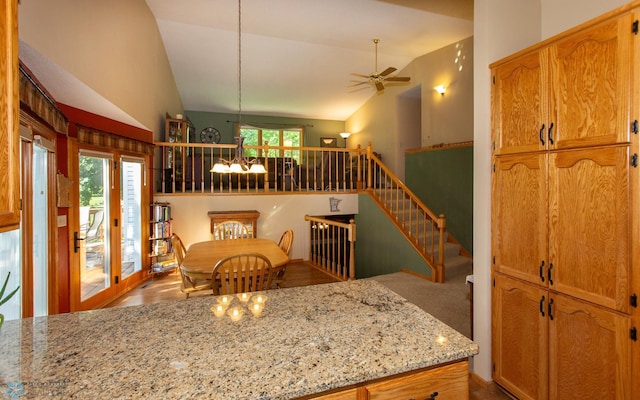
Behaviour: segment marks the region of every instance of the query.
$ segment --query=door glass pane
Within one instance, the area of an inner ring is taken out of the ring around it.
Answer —
[[[10,272],[10,278],[5,290],[5,296],[12,292],[17,287],[21,285],[21,270],[22,266],[21,262],[20,253],[21,246],[20,239],[20,229],[0,233],[0,254],[3,254],[0,258],[0,288]],[[22,287],[10,300],[0,306],[0,314],[4,314],[4,320],[21,319],[21,307]]]
[[[84,239],[81,243],[80,272],[81,288],[81,301],[85,301],[110,286],[110,266],[109,229],[109,197],[110,189],[109,168],[110,160],[103,157],[79,155],[80,197],[79,201],[80,209],[80,234]]]
[[[122,227],[121,259],[122,261],[121,274],[123,279],[142,269],[142,231],[141,191],[143,186],[142,181],[142,162],[130,161],[121,160],[121,192],[120,196],[122,217],[121,215]]]
[[[48,151],[37,145],[33,145],[33,166],[32,170],[33,194],[33,204],[32,208],[33,222],[33,288],[34,316],[48,316],[48,211],[49,207],[48,202],[48,193],[47,170]]]

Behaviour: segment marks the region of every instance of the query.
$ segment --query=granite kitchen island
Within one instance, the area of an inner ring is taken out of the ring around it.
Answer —
[[[329,393],[331,398],[367,398],[365,387],[385,386],[391,377],[404,381],[414,373],[436,374],[436,380],[450,382],[446,375],[448,368],[457,368],[456,386],[467,385],[467,358],[479,352],[476,344],[377,282],[370,280],[353,281],[266,291],[267,300],[259,317],[255,317],[237,297],[232,301],[247,312],[236,322],[227,315],[216,317],[211,309],[220,299],[210,296],[138,306],[106,309],[5,322],[0,331],[0,377],[3,393],[21,398],[134,399],[270,399],[311,398]],[[446,390],[440,389],[440,399],[446,399]]]

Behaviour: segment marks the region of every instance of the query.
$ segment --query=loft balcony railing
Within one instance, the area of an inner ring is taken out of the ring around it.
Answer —
[[[352,149],[341,148],[266,146],[244,146],[245,156],[249,159],[258,159],[267,170],[267,174],[240,174],[234,173],[224,174],[209,172],[218,159],[233,160],[236,145],[161,142],[156,144],[156,161],[154,177],[156,193],[209,194],[252,193],[289,193],[323,191],[354,192],[363,188],[366,177],[366,158],[367,150],[359,147]]]

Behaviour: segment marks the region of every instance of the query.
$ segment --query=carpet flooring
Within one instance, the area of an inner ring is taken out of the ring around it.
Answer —
[[[472,264],[462,266],[447,271],[446,283],[435,283],[406,272],[399,272],[368,278],[379,282],[400,295],[438,319],[471,339],[471,309],[470,294],[471,286],[466,283],[466,276],[472,274]]]

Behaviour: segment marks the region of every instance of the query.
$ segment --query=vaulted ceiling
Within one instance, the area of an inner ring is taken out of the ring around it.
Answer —
[[[241,0],[241,69],[238,62],[239,48],[238,32],[239,14],[238,0],[146,0],[157,22],[185,110],[237,113],[239,106],[239,68],[241,72],[241,105],[242,113],[338,120],[346,119],[372,96],[378,95],[371,85],[349,86],[359,80],[350,73],[370,74],[392,66],[400,71],[415,58],[473,35],[473,0]],[[379,38],[377,71],[375,67],[374,38]]]

